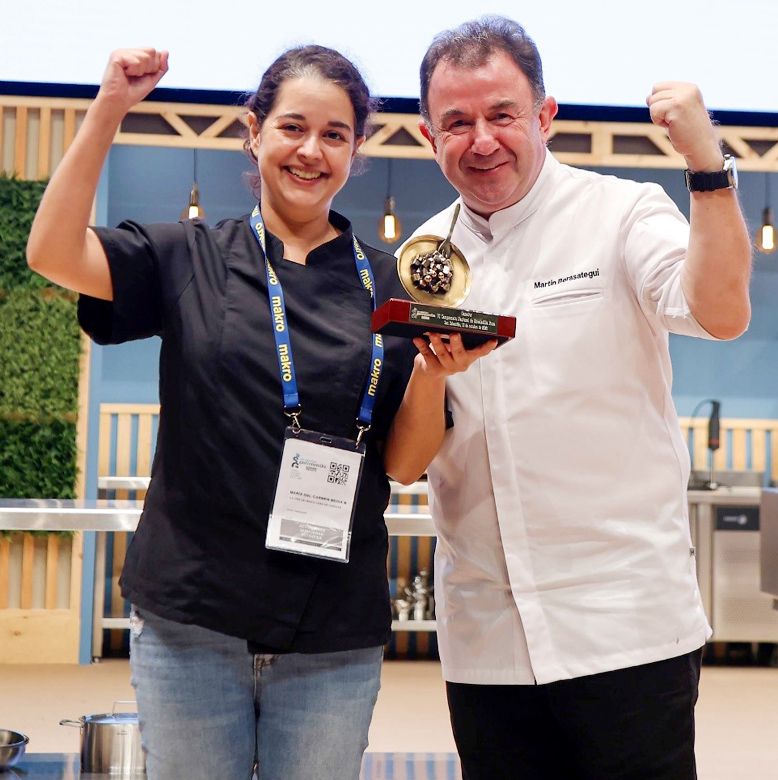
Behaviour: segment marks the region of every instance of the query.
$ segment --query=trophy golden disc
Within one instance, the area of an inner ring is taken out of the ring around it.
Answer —
[[[403,248],[397,260],[398,275],[407,294],[417,302],[436,305],[457,307],[466,299],[470,289],[470,268],[462,252],[450,241],[441,253],[441,247],[445,242],[440,237],[432,235],[421,235],[409,241]],[[447,286],[443,280],[431,279],[426,288],[419,276],[418,263],[443,266],[437,275],[450,273],[450,282]],[[436,290],[435,281],[443,282]]]

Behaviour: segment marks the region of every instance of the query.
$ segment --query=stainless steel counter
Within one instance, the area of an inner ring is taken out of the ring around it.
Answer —
[[[455,753],[384,753],[366,752],[363,759],[360,780],[380,780],[391,777],[442,778],[461,780],[461,772],[459,762]],[[26,754],[18,765],[4,773],[0,772],[1,780],[79,780],[117,780],[121,776],[115,775],[90,773],[80,774],[78,754]]]
[[[141,510],[135,501],[93,500],[23,499],[0,499],[0,529],[25,531],[34,530],[57,531],[134,531],[137,526]]]
[[[0,773],[1,780],[13,780],[17,779],[32,780],[95,780],[112,777],[107,774],[80,774],[80,762],[78,754],[31,754],[27,753],[17,765]]]
[[[106,532],[133,532],[136,528],[142,511],[138,501],[101,499],[93,500],[19,499],[0,499],[0,530],[28,531],[33,530],[96,532],[95,544],[93,582],[103,582],[105,577],[106,545]],[[387,528],[390,536],[435,536],[431,517],[423,504],[421,512],[412,506],[402,507],[403,511],[385,512]],[[103,629],[126,630],[130,625],[127,617],[104,617],[104,589],[96,586],[89,597],[92,608],[91,650],[88,654],[90,658],[102,655]],[[149,478],[113,478],[112,483],[104,485],[104,489],[146,489]],[[394,630],[431,632],[436,630],[435,620],[394,622],[392,625]],[[422,486],[397,487],[396,493],[426,492],[426,484]]]
[[[778,611],[778,489],[764,489],[761,499],[760,520],[761,524],[760,531],[760,581],[762,591],[773,598],[773,607]]]
[[[114,531],[131,532],[136,529],[141,512],[138,502],[125,500],[112,500],[0,499],[0,530],[92,531]],[[434,532],[430,515],[427,511],[416,512],[413,507],[406,507],[407,511],[386,512],[385,517],[390,535],[433,536]]]

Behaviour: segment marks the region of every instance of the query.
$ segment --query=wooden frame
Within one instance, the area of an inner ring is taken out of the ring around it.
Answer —
[[[159,404],[115,404],[107,403],[100,406],[98,436],[98,476],[150,476],[153,456],[155,421],[159,413]],[[111,620],[129,617],[129,606],[121,596],[118,582],[131,534],[119,532],[97,532],[96,548],[93,637],[92,642],[93,655],[100,657],[103,653],[104,643],[103,631]],[[118,650],[125,642],[125,634],[119,629],[110,632],[109,643],[113,650]],[[112,497],[119,499],[142,499],[146,491],[117,490]],[[110,592],[110,602],[105,603]]]
[[[717,471],[725,470],[765,472],[767,480],[778,482],[778,420],[760,419],[722,419],[720,423],[720,448],[715,451],[713,457],[713,468]],[[681,428],[689,443],[692,456],[692,469],[704,472],[709,467],[707,443],[708,423],[706,418],[685,418],[680,418]]]
[[[80,625],[80,603],[83,545],[81,533],[70,538],[54,535],[43,537],[27,533],[19,533],[0,539],[0,663],[77,663]]]
[[[49,177],[73,138],[91,101],[79,99],[0,96],[0,169],[23,178],[37,179]],[[242,150],[246,111],[242,107],[148,101],[135,106],[125,119],[115,138],[116,144],[232,150]],[[556,120],[552,126],[550,146],[560,161],[579,166],[658,168],[681,168],[682,161],[672,148],[663,129],[650,123],[627,123]],[[432,151],[418,128],[419,115],[379,113],[372,118],[373,131],[361,149],[366,156],[413,159],[432,159]],[[778,171],[778,128],[719,126],[719,132],[726,148],[737,157],[740,171]]]

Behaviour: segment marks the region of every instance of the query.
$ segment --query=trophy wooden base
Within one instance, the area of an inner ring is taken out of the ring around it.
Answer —
[[[515,336],[516,318],[512,316],[485,314],[469,310],[417,303],[413,301],[391,298],[375,310],[372,316],[372,330],[377,333],[408,338],[423,337],[425,333],[432,332],[444,334],[459,333],[462,337],[464,346],[469,349],[493,339],[497,340],[499,346]]]

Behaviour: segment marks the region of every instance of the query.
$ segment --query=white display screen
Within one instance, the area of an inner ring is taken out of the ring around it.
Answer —
[[[171,69],[159,86],[178,89],[245,91],[255,88],[261,74],[274,57],[291,45],[314,42],[339,49],[360,66],[375,96],[417,98],[419,61],[435,33],[473,17],[474,3],[457,0],[441,3],[395,0],[384,3],[362,0],[271,2],[264,0],[136,0],[132,4],[103,0],[0,0],[0,81],[91,85],[99,83],[109,51],[123,46],[148,45],[171,51]],[[478,11],[512,16],[522,23],[537,43],[543,58],[547,91],[563,104],[625,107],[642,106],[653,83],[667,79],[693,81],[701,86],[707,105],[713,109],[752,112],[778,112],[778,44],[778,3],[773,0],[742,0],[737,5],[719,0],[655,0],[647,5],[614,0],[560,0],[552,4],[526,4],[495,0],[488,5],[478,4]]]

